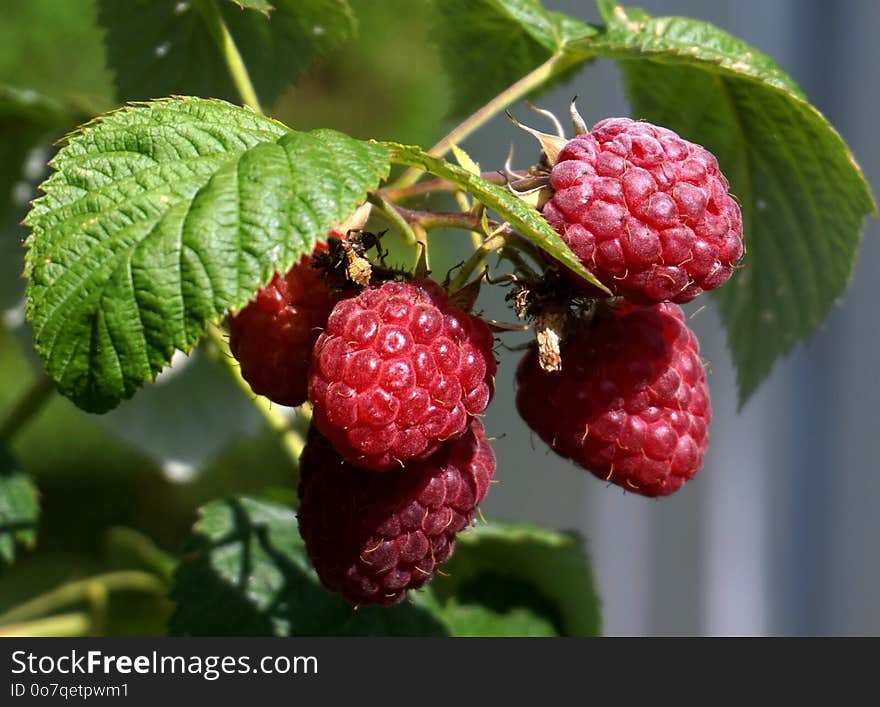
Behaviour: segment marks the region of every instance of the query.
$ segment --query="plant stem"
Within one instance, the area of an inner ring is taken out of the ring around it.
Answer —
[[[399,187],[392,185],[381,188],[375,192],[386,200],[395,202],[437,192],[460,192],[461,187],[447,180],[441,178],[437,178],[407,186]],[[497,171],[485,172],[480,173],[481,178],[491,183],[502,185],[507,181],[506,177]]]
[[[100,585],[101,592],[124,591],[135,591],[160,594],[165,594],[167,590],[166,584],[152,574],[139,571],[118,571],[67,583],[23,603],[0,615],[0,624],[23,621],[49,614],[63,607],[80,602],[93,600],[97,596],[95,586]]]
[[[394,205],[394,210],[406,221],[410,224],[417,224],[427,230],[442,228],[454,228],[472,231],[482,231],[482,219],[480,214],[471,212],[435,212],[409,209]],[[494,230],[502,226],[497,221],[489,220],[490,228]],[[502,232],[511,233],[509,228],[505,227]]]
[[[269,400],[262,396],[255,396],[249,385],[242,377],[239,367],[231,353],[227,342],[222,332],[218,327],[211,325],[208,330],[208,337],[220,351],[220,359],[243,391],[253,399],[254,404],[262,415],[271,429],[279,434],[281,444],[286,454],[294,466],[298,469],[298,461],[305,443],[301,435],[291,427],[289,417],[284,413]],[[310,411],[305,407],[300,407],[298,413],[303,416],[310,416]]]
[[[497,234],[488,238],[479,245],[467,261],[459,268],[450,284],[449,289],[451,292],[455,292],[464,287],[467,283],[474,271],[482,268],[487,258],[492,252],[504,247],[507,241],[506,237],[501,234]]]
[[[0,441],[10,441],[42,407],[54,391],[54,385],[51,379],[42,372],[39,372],[36,378],[29,387],[0,422]]]
[[[500,93],[458,125],[429,150],[428,154],[437,157],[443,157],[450,149],[452,144],[458,144],[506,108],[540,86],[559,72],[572,64],[572,58],[563,53],[556,53],[538,67]],[[422,172],[416,168],[410,168],[403,173],[390,188],[391,190],[405,188],[415,184]]]
[[[130,555],[138,558],[164,580],[171,582],[177,563],[176,559],[162,550],[147,536],[131,528],[119,526],[111,528],[107,532],[107,545],[123,548]]]
[[[93,633],[91,620],[88,614],[81,612],[72,612],[37,620],[0,626],[0,637],[10,638],[33,637],[70,637],[85,636]]]
[[[197,0],[196,4],[213,36],[224,59],[233,82],[244,103],[258,113],[263,113],[259,100],[243,59],[217,5],[215,0]]]
[[[401,231],[405,241],[408,245],[415,245],[417,241],[416,235],[408,222],[402,217],[393,204],[380,193],[368,194],[368,201],[378,207],[382,214],[394,225]]]

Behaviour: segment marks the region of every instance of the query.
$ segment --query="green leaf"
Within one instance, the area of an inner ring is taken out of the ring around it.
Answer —
[[[170,632],[175,635],[258,635],[291,636],[347,635],[445,635],[444,625],[423,608],[404,603],[392,608],[354,608],[322,587],[310,566],[299,534],[295,512],[291,508],[275,503],[248,498],[211,502],[201,509],[201,517],[185,547],[172,592],[178,606],[171,620]]]
[[[44,367],[63,393],[84,409],[102,413],[129,397],[167,365],[175,349],[189,351],[201,336],[208,322],[218,322],[227,311],[243,307],[275,271],[287,269],[335,224],[345,219],[386,174],[389,168],[387,150],[380,145],[358,141],[335,131],[289,132],[279,123],[220,101],[179,98],[128,107],[100,118],[74,134],[52,163],[56,171],[43,186],[46,194],[35,202],[26,222],[32,230],[27,257],[28,313]]]
[[[0,446],[0,571],[4,564],[12,563],[15,556],[15,544],[19,543],[32,548],[36,541],[36,531],[39,509],[37,490],[27,475],[19,471],[13,459],[4,448]]]
[[[505,189],[489,182],[463,168],[432,156],[415,146],[406,146],[394,143],[383,143],[391,152],[393,161],[420,169],[450,181],[496,212],[499,216],[535,245],[565,265],[578,275],[604,291],[609,291],[584,268],[553,228],[549,226],[541,214]]]
[[[434,11],[434,37],[451,82],[453,94],[452,114],[461,115],[469,113],[556,54],[567,54],[569,43],[595,33],[595,28],[560,13],[547,11],[537,0],[431,0]],[[572,62],[576,63],[580,58],[572,54]],[[559,71],[569,65],[560,64]]]
[[[104,104],[112,95],[112,82],[110,73],[105,67],[105,57],[102,45],[102,33],[96,22],[96,10],[94,1],[60,2],[56,0],[28,0],[24,2],[3,3],[3,20],[0,24],[0,83],[34,90],[58,101],[88,101],[97,100]]]
[[[441,613],[454,635],[550,635],[595,636],[601,632],[600,605],[581,540],[576,534],[562,533],[531,526],[493,522],[459,534],[455,554],[444,567],[444,574],[433,581],[431,587],[437,601],[443,608]]]
[[[775,360],[816,329],[849,282],[865,216],[876,209],[868,184],[843,139],[769,57],[708,23],[684,18],[655,18],[605,0],[598,4],[608,26],[603,33],[579,44],[580,48],[619,60],[635,115],[673,129],[714,152],[742,208],[747,252],[743,268],[717,294],[737,372],[741,405],[745,402],[770,371]]]
[[[173,94],[186,94],[240,101],[221,53],[200,11],[201,3],[215,0],[180,2],[174,0],[99,0],[99,20],[105,28],[108,59],[115,72],[115,81],[119,100],[146,99]],[[219,9],[243,57],[261,101],[269,105],[314,61],[351,37],[356,23],[346,0],[273,0],[274,9],[270,16],[240,9],[230,2],[220,2]],[[252,8],[269,3],[241,3]]]
[[[248,9],[257,11],[269,17],[271,12],[274,10],[274,6],[266,0],[230,0],[241,9]]]

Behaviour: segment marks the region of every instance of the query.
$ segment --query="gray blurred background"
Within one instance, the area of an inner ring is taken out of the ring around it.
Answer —
[[[530,435],[513,410],[512,363],[503,364],[490,420],[509,434],[497,444],[502,481],[487,500],[487,513],[580,529],[587,537],[604,606],[606,633],[614,635],[880,634],[880,469],[876,439],[880,393],[877,357],[880,346],[875,289],[880,269],[880,223],[868,220],[852,286],[812,340],[779,363],[751,401],[738,414],[734,373],[714,303],[690,321],[711,364],[709,379],[714,413],[710,449],[704,469],[674,497],[652,502],[607,486],[551,454],[530,451]],[[711,21],[773,56],[846,139],[876,193],[880,192],[880,143],[877,139],[880,1],[856,0],[835,3],[786,0],[651,0],[635,3],[654,15],[687,15]],[[630,115],[615,64],[600,60],[580,73],[575,82],[537,101],[562,116],[574,92],[588,124],[610,115]],[[507,150],[510,132],[501,120],[465,144],[472,155],[486,164],[498,164]],[[598,23],[592,2],[546,0],[545,5]],[[541,123],[520,105],[515,112],[533,124]],[[533,147],[517,138],[518,153],[528,156]],[[523,458],[535,463],[524,469]]]

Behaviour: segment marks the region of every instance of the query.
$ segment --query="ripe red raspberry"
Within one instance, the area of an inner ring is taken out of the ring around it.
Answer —
[[[541,211],[588,270],[613,293],[643,305],[663,301],[688,302],[701,293],[726,283],[743,252],[741,211],[735,200],[728,194],[728,184],[712,154],[667,129],[624,118],[610,118],[597,123],[589,133],[575,137],[564,146],[551,173],[550,182],[554,194]]]
[[[334,307],[325,330],[315,344],[309,376],[309,398],[314,405],[315,421],[320,431],[350,463],[378,471],[385,471],[429,456],[445,441],[462,435],[470,417],[484,411],[492,395],[496,365],[493,353],[493,337],[485,323],[450,304],[445,291],[431,280],[409,282],[386,282],[380,287],[365,288],[357,297],[342,300]]]
[[[475,509],[485,496],[495,469],[495,457],[484,437],[483,425],[474,418],[466,434],[448,443],[429,459],[383,474],[375,474],[345,462],[313,425],[300,461],[299,510],[299,529],[309,555],[324,586],[343,595],[352,604],[395,604],[402,600],[407,590],[419,588],[431,579],[437,566],[448,559],[454,550],[456,534],[472,523]]]
[[[548,374],[539,368],[536,351],[530,351],[520,363],[517,375],[517,409],[528,425],[561,456],[569,458],[597,476],[642,495],[659,496],[674,493],[700,469],[707,446],[711,413],[708,389],[695,335],[685,324],[680,308],[670,303],[644,307],[622,304],[607,319],[600,319],[593,328],[578,332],[561,347],[562,371]]]
[[[263,395],[280,405],[299,406],[307,400],[307,372],[312,348],[325,324],[334,304],[340,298],[319,271],[312,267],[312,255],[306,255],[285,274],[276,274],[268,285],[259,291],[255,298],[237,314],[230,317],[230,350],[240,364],[242,375],[256,394]],[[318,243],[314,253],[327,250],[326,243]]]

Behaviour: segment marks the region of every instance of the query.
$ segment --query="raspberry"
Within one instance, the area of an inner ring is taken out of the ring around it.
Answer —
[[[743,252],[741,211],[735,200],[728,194],[728,184],[712,154],[667,129],[624,118],[610,118],[597,123],[589,133],[575,137],[564,146],[551,173],[550,184],[554,193],[541,212],[588,270],[613,293],[642,304],[666,301],[684,303],[727,282]]]
[[[624,303],[590,329],[579,331],[562,345],[562,372],[546,373],[540,369],[535,349],[523,358],[517,372],[517,409],[524,420],[558,454],[572,460],[597,476],[648,497],[673,494],[700,469],[708,443],[707,429],[711,419],[709,395],[696,337],[685,324],[680,308],[672,303],[641,307]]]
[[[313,255],[305,255],[284,275],[276,274],[268,285],[259,291],[255,298],[237,314],[230,317],[230,350],[240,364],[242,375],[256,394],[265,396],[280,405],[299,406],[307,399],[307,373],[312,348],[327,320],[333,306],[339,297],[318,271],[311,266]],[[313,254],[327,250],[327,244],[319,243]]]
[[[324,586],[343,595],[352,604],[395,604],[402,600],[407,590],[419,588],[431,579],[437,566],[448,559],[454,550],[456,534],[473,522],[475,508],[485,496],[495,468],[495,457],[484,437],[483,425],[474,418],[466,434],[447,444],[430,459],[382,474],[371,473],[344,461],[325,438],[312,427],[300,461],[299,510],[299,529],[310,557]]]
[[[427,459],[444,441],[460,436],[465,430],[470,417],[484,411],[492,395],[496,368],[492,335],[485,323],[450,304],[445,291],[431,280],[408,282],[389,282],[363,290],[358,296],[340,301],[333,309],[324,332],[315,344],[309,376],[309,397],[314,406],[315,419],[319,430],[350,463],[377,471],[386,471],[413,460]]]

